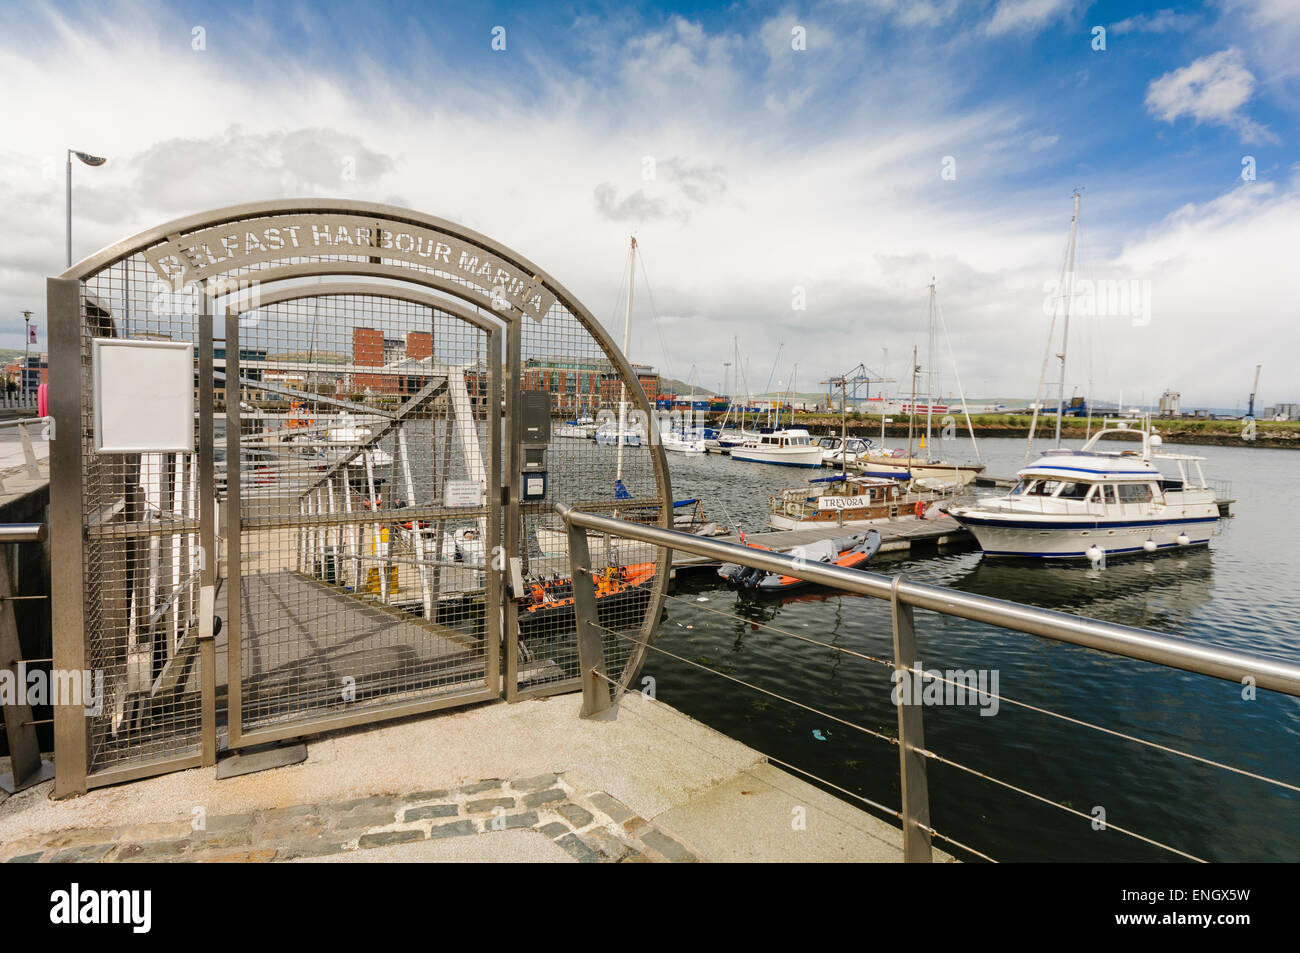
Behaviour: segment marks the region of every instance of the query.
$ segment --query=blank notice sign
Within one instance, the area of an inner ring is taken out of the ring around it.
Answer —
[[[187,342],[155,341],[106,338],[93,340],[92,351],[95,417],[95,450],[104,453],[162,452],[192,452],[194,448],[194,391],[195,385],[194,344]]]

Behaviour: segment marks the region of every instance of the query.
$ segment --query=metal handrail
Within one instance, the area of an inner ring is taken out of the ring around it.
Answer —
[[[45,540],[47,533],[47,527],[45,523],[6,523],[0,525],[0,544],[31,542],[39,542]]]
[[[904,604],[1171,667],[1237,682],[1250,676],[1257,686],[1300,697],[1300,664],[1208,644],[1191,642],[1145,629],[1097,620],[905,579],[898,584],[898,600]],[[787,575],[863,595],[889,600],[893,594],[895,576],[799,560],[784,554],[590,514],[557,503],[556,511],[568,524],[643,541],[698,555]]]
[[[555,511],[566,523],[585,716],[611,707],[603,639],[597,617],[587,532],[596,531],[794,577],[854,593],[890,601],[893,626],[894,671],[915,671],[917,665],[915,607],[1205,675],[1300,696],[1300,664],[1212,645],[1197,644],[1146,630],[907,580],[901,575],[892,576],[824,564],[770,551],[578,511],[566,504],[556,504]],[[932,859],[926,759],[939,757],[925,747],[921,703],[901,696],[897,699],[903,850],[905,862],[927,862]]]
[[[16,427],[19,431],[24,457],[24,463],[29,479],[38,480],[41,476],[37,458],[28,429],[29,425],[43,424],[48,428],[54,427],[54,418],[50,416],[45,416],[4,421],[0,421],[0,427]],[[0,493],[6,492],[4,484],[4,479],[0,476]],[[47,437],[52,432],[47,431]]]

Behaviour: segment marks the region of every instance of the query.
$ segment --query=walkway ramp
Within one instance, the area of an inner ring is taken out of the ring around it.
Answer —
[[[481,688],[486,670],[482,637],[470,634],[476,626],[467,623],[463,631],[378,604],[290,569],[244,576],[242,607],[243,704],[245,715],[261,722],[274,718],[277,712],[295,707],[335,706],[344,700],[344,690],[352,694],[349,702],[363,703],[370,696],[407,691],[424,695]]]

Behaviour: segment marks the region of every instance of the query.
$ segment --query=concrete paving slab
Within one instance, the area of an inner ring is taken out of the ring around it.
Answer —
[[[650,818],[655,826],[681,840],[713,862],[901,862],[903,858],[900,832],[894,826],[870,815],[772,765],[762,764],[751,768],[682,805]],[[951,859],[941,854],[936,860]]]
[[[677,861],[789,860],[901,860],[901,837],[898,830],[764,762],[761,754],[656,701],[631,693],[609,714],[581,719],[579,695],[563,695],[511,705],[487,704],[311,738],[306,762],[218,781],[212,768],[199,768],[92,791],[79,798],[51,801],[49,781],[0,802],[0,843],[4,856],[51,851],[86,841],[79,859],[91,859],[90,849],[112,841],[120,846],[111,859],[131,859],[132,829],[177,828],[177,859],[209,859],[216,849],[231,848],[230,859],[261,860],[344,854],[364,836],[368,851],[406,850],[411,857],[515,859],[557,857],[585,860],[643,859]],[[256,814],[259,824],[251,845],[224,841],[215,827],[191,834],[194,818],[226,819]],[[807,807],[806,830],[792,829],[792,807]],[[508,830],[485,831],[487,819],[501,812]],[[494,802],[475,814],[470,805],[484,799]],[[446,847],[421,847],[425,840],[450,842]]]

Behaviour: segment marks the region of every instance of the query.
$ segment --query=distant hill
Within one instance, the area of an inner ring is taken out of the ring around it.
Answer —
[[[692,393],[702,396],[714,396],[714,392],[706,388],[700,387],[688,387],[687,383],[674,379],[665,377],[660,379],[660,388],[662,393],[683,396]]]

